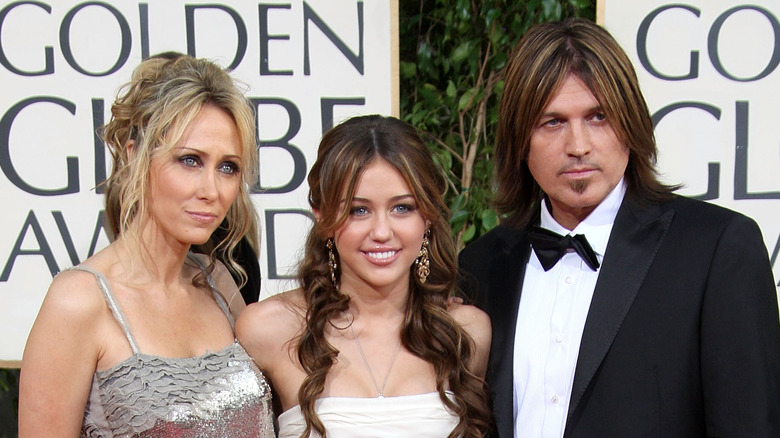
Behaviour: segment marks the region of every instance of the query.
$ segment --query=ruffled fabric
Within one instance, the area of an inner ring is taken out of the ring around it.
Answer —
[[[218,352],[208,352],[201,356],[190,358],[166,358],[138,353],[108,370],[96,372],[93,382],[92,394],[86,412],[81,436],[89,438],[98,437],[270,437],[274,437],[270,388],[263,375],[239,344],[235,343]]]

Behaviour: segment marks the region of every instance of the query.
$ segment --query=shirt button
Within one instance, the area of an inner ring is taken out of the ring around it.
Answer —
[[[551,402],[555,404],[557,404],[559,401],[559,397],[557,395],[553,395],[551,398]]]
[[[563,342],[564,340],[562,336],[557,336],[555,339],[556,343],[560,343],[559,344]]]
[[[565,278],[565,283],[568,284],[572,284],[573,280],[571,276]]]

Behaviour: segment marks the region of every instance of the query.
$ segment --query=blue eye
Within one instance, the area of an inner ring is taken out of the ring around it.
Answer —
[[[200,164],[200,161],[198,157],[190,155],[186,155],[179,158],[179,162],[188,167],[194,167]]]
[[[398,213],[404,214],[412,212],[416,209],[413,205],[405,204],[401,204],[394,207],[394,210]]]
[[[364,206],[353,206],[350,210],[350,215],[358,216],[362,216],[368,214],[368,209]]]
[[[224,162],[219,166],[218,170],[223,173],[228,174],[234,174],[238,173],[240,169],[239,168],[235,163],[229,162]]]

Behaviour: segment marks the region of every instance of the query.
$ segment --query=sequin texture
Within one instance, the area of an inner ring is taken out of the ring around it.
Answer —
[[[270,388],[263,375],[237,342],[217,353],[210,353],[194,358],[174,359],[138,354],[108,370],[96,373],[81,436],[87,438],[111,436],[124,437],[195,438],[274,437]]]

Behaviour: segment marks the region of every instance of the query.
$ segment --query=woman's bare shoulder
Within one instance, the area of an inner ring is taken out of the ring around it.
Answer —
[[[285,343],[299,332],[304,322],[305,314],[303,295],[301,289],[297,289],[273,295],[258,302],[250,304],[241,314],[236,324],[236,332],[239,339],[243,343],[252,344],[257,343],[268,344]]]
[[[471,336],[478,348],[489,348],[492,336],[492,326],[489,316],[482,310],[474,306],[455,302],[448,305],[448,311],[455,321],[462,326],[465,331]]]
[[[255,303],[250,304],[247,308],[248,312],[251,309],[252,314],[258,317],[286,319],[305,315],[305,306],[302,289],[295,289],[272,295]]]
[[[477,329],[488,327],[490,327],[490,320],[488,315],[482,310],[472,305],[463,304],[458,302],[454,302],[448,305],[448,310],[450,314],[457,322],[465,327],[468,326],[473,326]]]
[[[71,317],[80,317],[88,320],[98,313],[102,313],[106,308],[106,302],[105,297],[100,288],[100,284],[97,277],[93,273],[82,270],[70,269],[61,272],[54,278],[47,292],[41,310],[55,310]],[[109,282],[106,286],[111,287]]]

